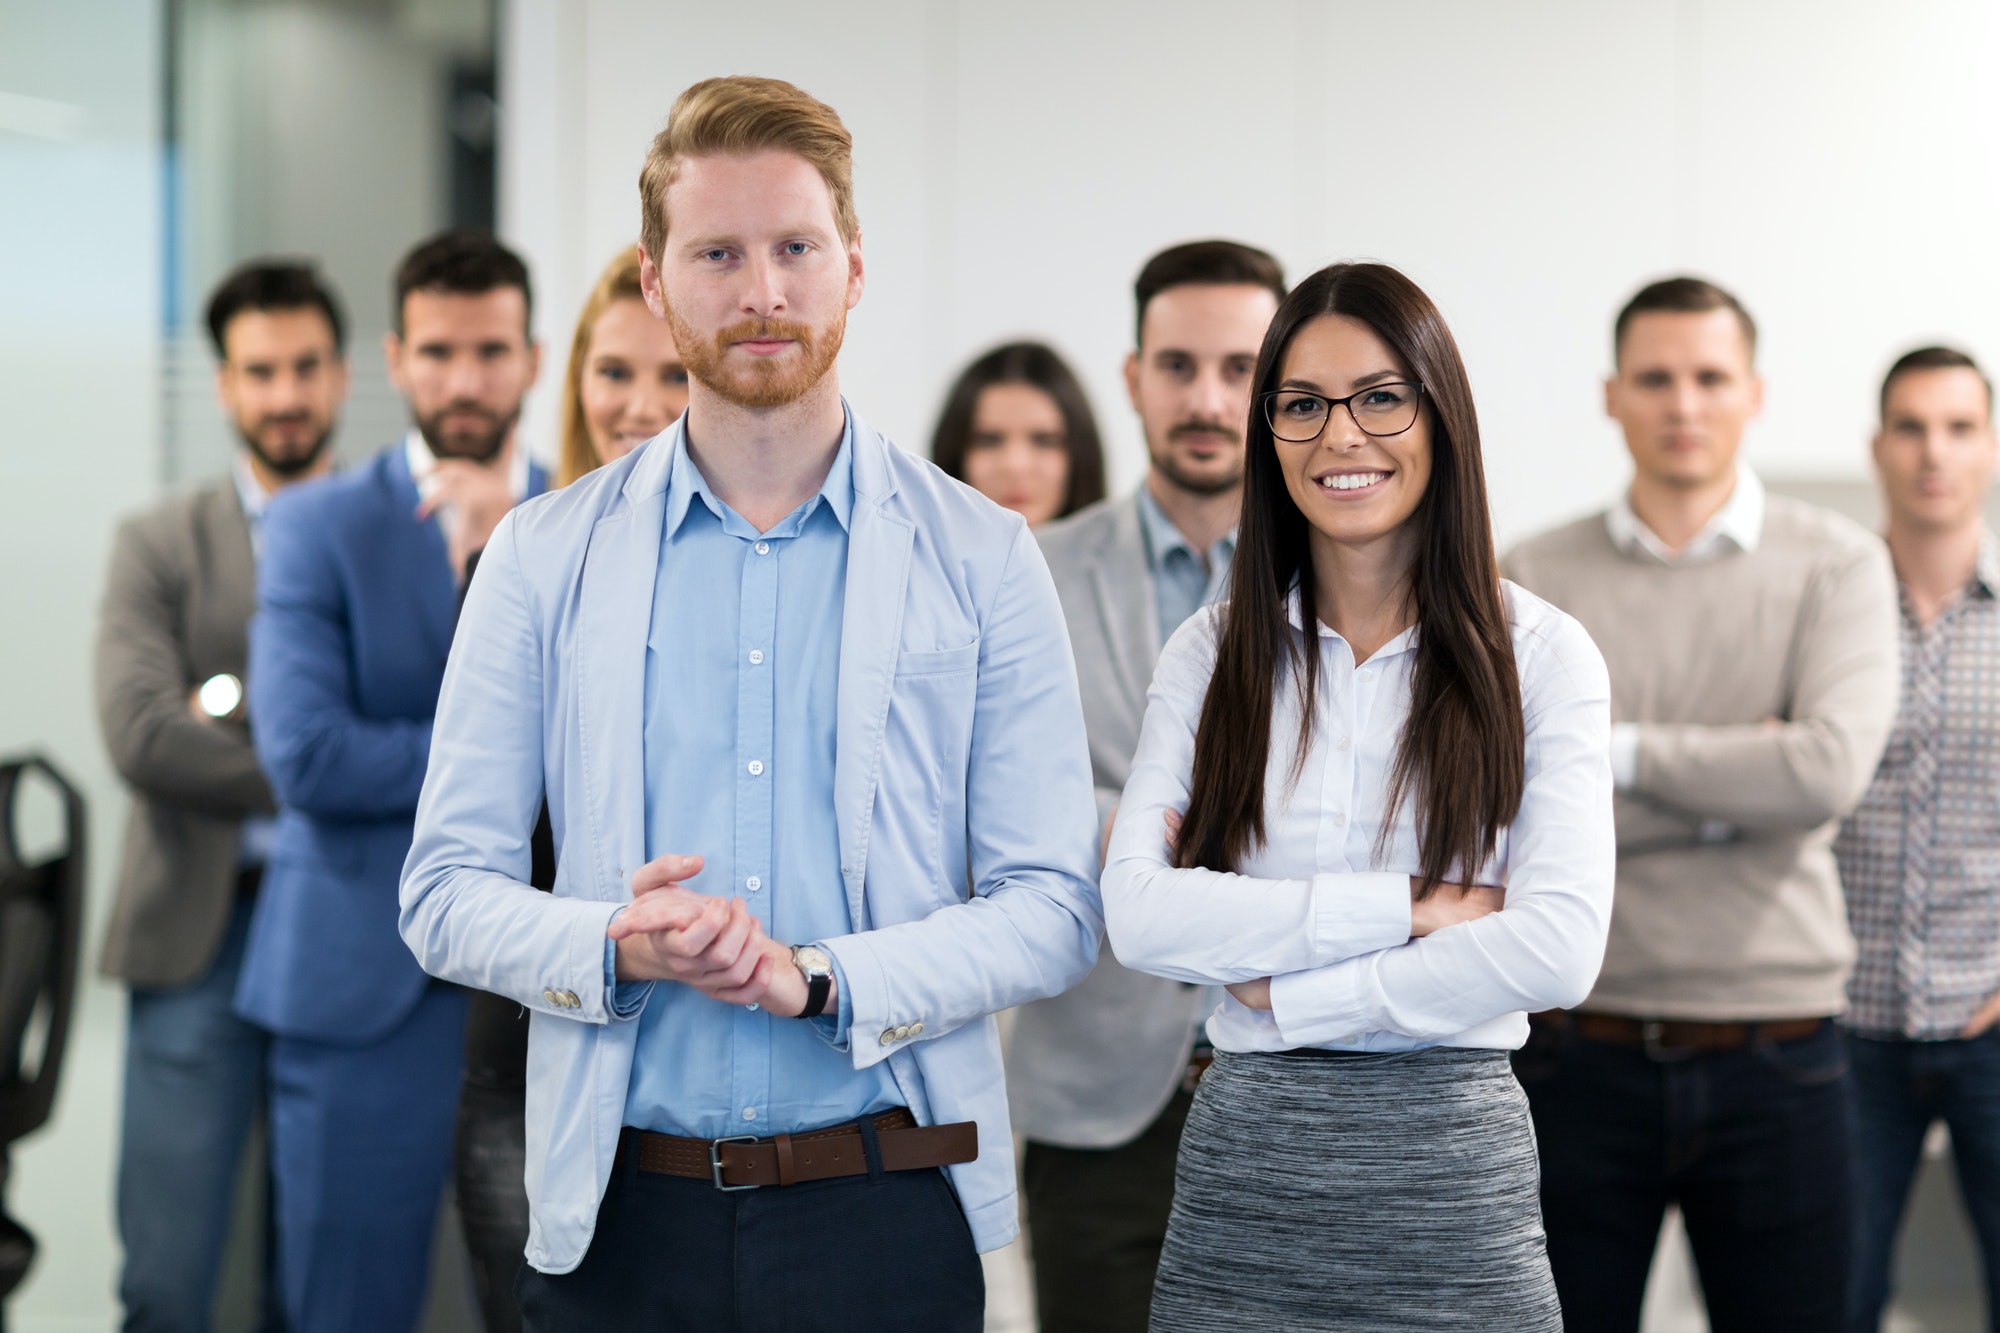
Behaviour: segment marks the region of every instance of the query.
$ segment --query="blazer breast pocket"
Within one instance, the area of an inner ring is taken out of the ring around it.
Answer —
[[[975,641],[958,647],[933,651],[903,651],[898,655],[896,673],[897,679],[950,675],[975,669],[977,665],[980,643]]]
[[[886,726],[886,749],[881,790],[894,796],[878,804],[874,830],[876,849],[896,848],[906,865],[926,867],[940,902],[955,899],[965,879],[965,817],[969,751],[976,707],[980,642],[937,651],[904,651],[899,654]]]

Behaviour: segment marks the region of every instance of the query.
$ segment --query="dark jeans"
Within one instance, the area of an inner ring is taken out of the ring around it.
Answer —
[[[1113,1149],[1074,1149],[1029,1141],[1024,1156],[1023,1181],[1040,1329],[1045,1333],[1146,1333],[1153,1287],[1174,1193],[1176,1164],[1181,1135],[1194,1097],[1178,1091],[1160,1116],[1133,1142]]]
[[[237,1174],[254,1120],[265,1104],[268,1036],[233,1013],[232,1005],[252,904],[248,896],[238,899],[214,964],[202,978],[175,990],[133,988],[130,999],[117,1184],[117,1220],[125,1255],[118,1285],[126,1333],[191,1333],[211,1327],[218,1278],[235,1204]],[[275,1290],[266,1290],[262,1321],[265,1328],[282,1327]],[[267,1272],[275,1249],[268,1215],[263,1223]]]
[[[1656,1240],[1668,1204],[1679,1203],[1715,1333],[1837,1333],[1845,1328],[1853,1212],[1852,1163],[1856,1137],[1853,1086],[1843,1037],[1830,1021],[1810,1036],[1781,1044],[1762,1040],[1735,1050],[1657,1058],[1640,1049],[1592,1041],[1540,1025],[1514,1064],[1529,1099],[1539,1144],[1548,1250],[1568,1333],[1635,1333]]]
[[[1896,1240],[1926,1133],[1933,1122],[1942,1119],[1949,1129],[1960,1194],[1979,1241],[1986,1281],[1989,1330],[2000,1328],[2000,1138],[2000,1031],[1989,1031],[1976,1039],[1931,1041],[1877,1040],[1848,1034],[1859,1107],[1859,1186],[1853,1328],[1859,1333],[1875,1333],[1888,1300]]]
[[[529,1213],[524,1181],[525,1155],[525,1092],[521,1086],[496,1086],[481,1081],[469,1071],[461,1086],[454,1149],[455,1194],[472,1270],[477,1299],[486,1333],[518,1333],[523,1326],[514,1294],[514,1282],[522,1263],[529,1230]]]
[[[941,1170],[883,1172],[878,1169],[868,1176],[723,1192],[709,1182],[641,1172],[622,1149],[599,1209],[595,1231],[583,1262],[569,1274],[551,1275],[523,1265],[515,1286],[525,1326],[534,1333],[865,1333],[981,1333],[985,1296],[982,1270],[962,1208]]]

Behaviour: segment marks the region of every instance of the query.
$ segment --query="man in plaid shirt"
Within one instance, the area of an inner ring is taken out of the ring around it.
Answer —
[[[1887,1302],[1896,1235],[1927,1130],[1939,1118],[1950,1128],[1961,1192],[1983,1251],[1990,1309],[2000,1309],[2000,1025],[2000,545],[1983,521],[1983,504],[1997,464],[1990,383],[1969,356],[1931,346],[1908,353],[1892,365],[1881,390],[1881,424],[1872,446],[1888,516],[1887,537],[1899,585],[1902,673],[1899,715],[1885,754],[1863,802],[1844,823],[1835,849],[1859,952],[1845,1020],[1860,1102],[1860,1185],[1853,1328],[1873,1332]]]

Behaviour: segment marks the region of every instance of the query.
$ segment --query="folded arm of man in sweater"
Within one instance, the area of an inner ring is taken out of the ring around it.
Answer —
[[[1630,786],[1619,793],[1616,816],[1621,853],[1705,840],[1722,824],[1745,832],[1810,830],[1848,813],[1864,794],[1891,731],[1900,687],[1894,575],[1885,552],[1869,551],[1819,571],[1807,591],[1792,643],[1788,708],[1782,717],[1724,726],[1643,722],[1622,724],[1634,760]]]

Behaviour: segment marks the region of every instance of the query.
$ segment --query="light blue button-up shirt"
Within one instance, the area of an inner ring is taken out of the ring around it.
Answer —
[[[741,897],[772,938],[794,944],[846,935],[855,928],[841,876],[833,793],[838,672],[853,485],[851,421],[820,492],[763,534],[713,494],[676,432],[647,652],[644,703],[646,855],[701,854],[706,865],[687,887],[711,895]],[[831,1021],[807,1022],[718,1002],[681,983],[618,988],[619,1009],[643,997],[644,1007],[626,1102],[625,1123],[658,1132],[702,1138],[803,1132],[902,1103],[886,1063],[861,1072],[829,1039],[845,1037]]]
[[[1218,539],[1206,553],[1198,554],[1150,493],[1143,483],[1138,492],[1138,505],[1153,583],[1161,648],[1182,624],[1199,609],[1217,599],[1226,589],[1236,541],[1235,529]]]

